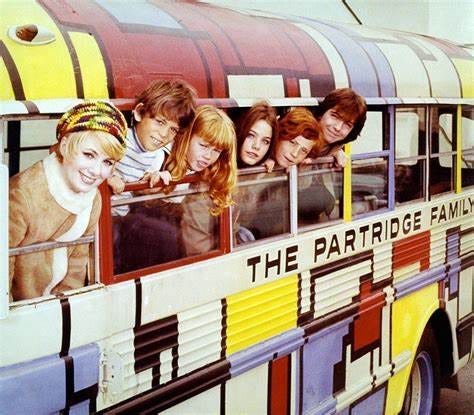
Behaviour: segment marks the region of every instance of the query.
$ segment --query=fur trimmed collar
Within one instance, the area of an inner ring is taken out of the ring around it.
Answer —
[[[54,151],[43,160],[43,166],[49,191],[57,203],[65,209],[77,215],[86,209],[90,210],[97,192],[97,188],[85,193],[78,193],[71,190],[64,179],[61,169],[61,165]]]

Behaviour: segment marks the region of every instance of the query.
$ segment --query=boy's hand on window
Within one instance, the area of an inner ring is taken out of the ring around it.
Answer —
[[[166,171],[161,171],[163,172],[156,171],[158,172],[146,172],[144,176],[143,175],[143,179],[149,181],[150,187],[151,188],[155,187],[160,181],[162,181],[164,185],[168,185],[172,179],[170,172]]]
[[[119,194],[123,192],[125,185],[125,183],[120,176],[116,175],[113,176],[107,179],[107,183],[111,189],[114,194]]]
[[[269,158],[262,164],[264,168],[265,167],[268,173],[272,172],[273,169],[275,165],[275,161],[273,159]]]
[[[349,159],[349,158],[344,152],[342,149],[339,149],[334,155],[335,160],[338,167],[345,167]]]
[[[313,163],[313,159],[309,157],[308,157],[304,159],[303,160],[300,164],[303,165],[309,165]]]

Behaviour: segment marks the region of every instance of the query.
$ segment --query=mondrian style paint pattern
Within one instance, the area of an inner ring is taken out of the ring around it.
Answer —
[[[0,77],[8,87],[0,90],[0,100],[28,101],[51,98],[132,98],[150,82],[157,78],[181,77],[196,86],[200,98],[234,98],[238,100],[254,98],[322,97],[336,87],[350,87],[367,98],[472,98],[474,94],[472,79],[473,61],[470,51],[448,42],[412,34],[371,29],[356,25],[337,25],[304,18],[268,14],[256,17],[241,11],[219,8],[204,4],[166,0],[133,4],[106,1],[76,2],[73,9],[65,3],[28,0],[19,4],[8,2],[2,6],[2,26],[14,21],[15,15],[29,15],[35,24],[48,28],[55,36],[55,41],[47,45],[30,47],[18,44],[7,36],[8,27],[0,27]]]

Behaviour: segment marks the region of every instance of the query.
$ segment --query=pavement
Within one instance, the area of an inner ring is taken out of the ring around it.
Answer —
[[[443,388],[441,391],[439,411],[439,415],[474,415],[474,361],[472,361],[458,372],[458,377],[459,391]]]

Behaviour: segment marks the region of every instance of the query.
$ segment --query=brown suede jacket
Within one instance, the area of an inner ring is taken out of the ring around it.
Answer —
[[[77,216],[58,204],[49,191],[42,162],[38,162],[29,168],[11,178],[9,184],[9,244],[10,248],[23,246],[41,242],[52,241],[67,232],[75,222]],[[9,257],[10,299],[17,301],[41,296],[52,279],[53,250],[39,252]],[[84,286],[89,257],[89,245],[78,245],[67,248],[67,256],[68,260],[66,277],[53,288],[52,292],[63,291]],[[101,205],[100,195],[98,191],[93,201],[93,205],[88,225],[84,235],[93,234],[100,215]]]

